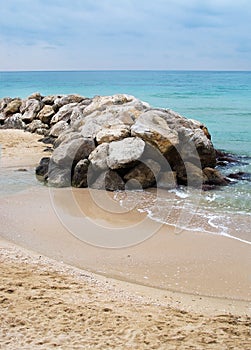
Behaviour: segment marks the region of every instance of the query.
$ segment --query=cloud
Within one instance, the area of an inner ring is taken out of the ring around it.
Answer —
[[[23,69],[25,61],[25,67],[37,67],[41,69],[139,69],[220,69],[229,67],[239,69],[251,69],[251,62],[244,61],[243,54],[247,57],[251,51],[250,46],[245,44],[249,39],[251,28],[250,20],[251,14],[251,2],[247,0],[234,1],[230,0],[154,0],[128,0],[123,2],[112,0],[93,1],[87,0],[74,0],[70,1],[62,0],[22,0],[10,0],[2,3],[0,15],[0,50],[6,54],[0,56],[0,69]],[[13,59],[10,67],[10,61],[6,57],[16,51],[22,55],[22,63]],[[50,51],[49,57],[40,58],[41,52]]]

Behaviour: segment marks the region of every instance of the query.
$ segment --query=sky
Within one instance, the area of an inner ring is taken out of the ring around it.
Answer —
[[[121,70],[125,69],[162,70],[251,70],[251,0],[245,0],[81,0],[0,0],[0,70]]]

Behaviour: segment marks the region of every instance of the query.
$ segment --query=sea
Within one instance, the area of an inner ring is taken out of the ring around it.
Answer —
[[[122,206],[132,206],[136,202],[138,211],[145,212],[153,220],[178,227],[182,229],[226,236],[250,245],[251,238],[251,71],[33,71],[29,72],[0,72],[0,98],[9,96],[25,98],[35,92],[39,92],[43,95],[56,95],[77,93],[87,97],[92,97],[96,95],[110,95],[120,93],[133,95],[155,107],[171,109],[188,118],[196,119],[204,123],[210,131],[215,148],[235,155],[239,161],[218,168],[225,176],[241,172],[246,173],[242,181],[234,182],[228,186],[206,192],[183,188],[170,191],[160,191],[157,196],[151,192],[130,192],[125,202],[123,195],[117,193],[113,197],[120,202]],[[30,179],[29,174],[13,172],[12,176],[2,173],[0,192],[18,191],[27,186]],[[36,183],[33,178],[32,184]]]

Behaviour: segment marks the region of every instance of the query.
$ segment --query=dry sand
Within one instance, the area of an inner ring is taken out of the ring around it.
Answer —
[[[48,192],[45,188],[32,188],[21,193],[2,198],[0,203],[1,219],[1,228],[0,235],[23,246],[44,254],[39,255],[0,239],[0,305],[0,349],[137,349],[250,349],[250,273],[250,250],[247,245],[221,237],[206,236],[198,233],[188,233],[176,237],[167,227],[142,244],[122,250],[110,250],[93,247],[79,240],[68,232],[61,224],[52,208]],[[45,146],[36,142],[40,137],[19,131],[12,131],[0,130],[0,140],[3,150],[1,166],[23,167],[35,165],[43,155]],[[88,215],[97,220],[97,213],[109,227],[109,219],[94,206],[93,209],[83,192],[84,201],[88,207]],[[114,276],[118,280],[96,275],[58,261],[63,261],[73,265],[98,271],[104,275]],[[59,192],[59,198],[62,203],[67,192]],[[116,224],[123,225],[126,218],[121,216]],[[133,223],[138,217],[133,212],[130,217]],[[163,289],[146,287],[142,284],[159,286]],[[138,282],[138,284],[129,283],[118,279]],[[163,285],[163,270],[167,274]],[[86,229],[91,230],[94,226],[88,226],[86,221]],[[53,260],[44,256],[50,256]]]
[[[0,297],[1,310],[0,345],[1,349],[51,349],[55,348],[66,349],[191,349],[250,349],[250,318],[244,316],[240,317],[228,314],[208,316],[197,313],[188,312],[168,306],[168,301],[164,303],[152,298],[140,295],[123,287],[112,280],[106,279],[101,280],[89,273],[56,262],[44,257],[33,255],[3,242],[0,252],[0,272],[1,276]]]

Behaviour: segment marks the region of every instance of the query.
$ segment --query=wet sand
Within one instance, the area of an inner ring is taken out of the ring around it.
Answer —
[[[60,347],[64,349],[75,348],[154,349],[196,348],[207,349],[249,348],[250,314],[250,246],[227,238],[186,231],[176,234],[174,228],[163,226],[159,227],[144,215],[133,210],[125,213],[113,213],[118,209],[104,207],[95,193],[93,198],[88,190],[51,190],[42,186],[36,186],[23,191],[0,199],[1,223],[0,236],[30,250],[26,250],[1,240],[1,314],[2,323],[0,339],[5,349],[15,349],[14,341],[22,348],[45,348]],[[0,140],[3,147],[2,166],[22,166],[35,164],[44,155],[43,150],[45,146],[36,142],[39,137],[34,136],[35,150],[24,152],[25,142],[21,144],[12,141],[24,136],[15,132],[0,130]],[[96,245],[125,243],[124,238],[127,234],[135,245],[118,249],[101,248]],[[14,157],[19,159],[17,163],[10,160]],[[27,139],[26,145],[30,145],[32,141]],[[40,255],[32,254],[37,251]]]

